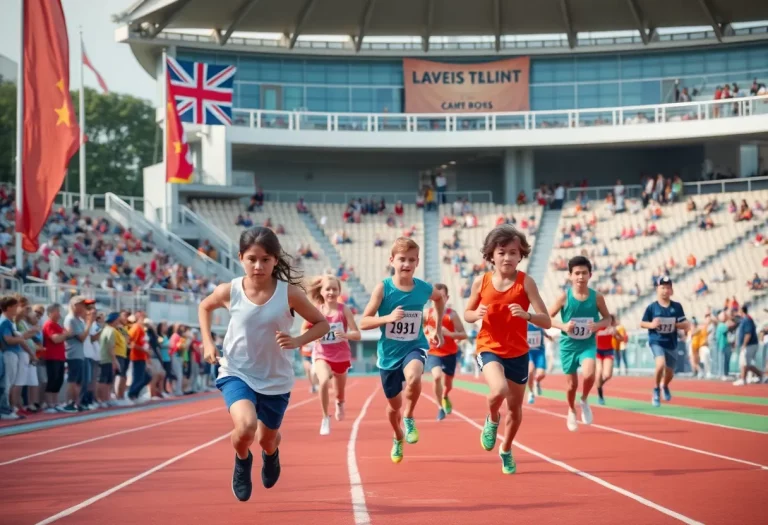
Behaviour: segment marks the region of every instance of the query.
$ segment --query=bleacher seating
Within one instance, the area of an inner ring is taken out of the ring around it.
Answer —
[[[423,210],[413,205],[403,205],[404,211],[402,218],[397,217],[395,226],[387,226],[388,213],[362,215],[359,223],[344,222],[343,214],[349,205],[344,204],[318,203],[309,205],[310,211],[348,268],[352,268],[367,291],[371,291],[375,285],[388,275],[390,248],[394,240],[402,234],[404,229],[414,227],[412,238],[421,246],[420,264],[415,273],[416,277],[424,279],[424,252],[425,248]],[[334,237],[338,234],[345,233],[351,242],[343,243],[334,243]],[[374,246],[374,241],[377,237],[383,242],[379,248]]]
[[[297,212],[295,203],[281,202],[265,202],[261,210],[253,212],[247,212],[245,207],[239,200],[229,199],[195,199],[188,203],[191,209],[225,234],[237,245],[240,236],[245,227],[236,225],[236,220],[239,215],[248,216],[256,226],[263,224],[267,219],[271,220],[274,229],[280,225],[285,229],[285,233],[278,234],[284,251],[293,256],[306,276],[319,275],[329,269],[329,260],[317,244]],[[314,257],[303,257],[298,255],[299,246],[309,246]]]

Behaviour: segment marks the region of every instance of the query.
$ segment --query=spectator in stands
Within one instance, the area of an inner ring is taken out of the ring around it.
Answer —
[[[438,204],[446,204],[447,200],[446,198],[447,184],[447,179],[442,172],[438,172],[435,178],[435,187],[437,191]]]
[[[516,202],[518,206],[527,204],[528,201],[525,192],[521,190],[518,194],[516,200]]]
[[[236,226],[241,226],[245,228],[249,228],[253,226],[253,222],[251,218],[249,216],[245,216],[241,214],[238,214],[235,223]]]
[[[759,276],[758,273],[754,273],[753,278],[747,282],[748,289],[752,291],[758,291],[764,289],[765,285],[763,281]]]
[[[256,192],[251,198],[250,203],[247,209],[250,212],[261,211],[264,203],[264,194],[261,187],[257,187]]]
[[[85,375],[84,368],[84,342],[90,336],[92,326],[95,321],[95,309],[88,310],[88,306],[96,304],[94,300],[78,295],[71,298],[69,311],[64,320],[64,327],[69,336],[65,341],[65,345],[67,365],[67,380],[68,386],[66,411],[82,410],[80,403],[82,387],[87,386],[84,382]]]
[[[309,213],[309,210],[307,206],[303,197],[300,197],[297,202],[296,207],[297,213],[303,214],[308,213]]]
[[[129,389],[128,397],[131,401],[136,402],[141,392],[151,381],[151,375],[147,369],[147,365],[150,355],[150,351],[145,329],[143,323],[145,317],[143,312],[139,311],[128,317],[128,332],[130,351],[130,358],[132,370],[132,383]]]
[[[700,278],[694,289],[694,293],[696,297],[700,297],[707,294],[709,290],[708,286],[702,278]]]
[[[47,309],[47,319],[43,325],[43,344],[45,351],[46,374],[47,382],[44,397],[44,412],[50,414],[61,412],[75,412],[74,407],[64,406],[59,406],[58,401],[59,394],[64,381],[66,355],[65,342],[72,334],[60,325],[61,317],[61,305],[52,302]]]
[[[686,204],[686,209],[688,212],[692,212],[696,211],[697,207],[697,206],[693,198],[694,197],[689,197]]]
[[[564,202],[566,193],[565,188],[562,183],[558,183],[554,191],[553,198],[551,203],[550,208],[554,210],[561,210]]]
[[[751,372],[762,380],[763,372],[756,365],[756,356],[759,344],[755,322],[748,312],[748,307],[745,305],[741,307],[741,318],[737,332],[737,347],[739,350],[740,378],[734,382],[734,386],[745,386],[747,378],[747,373]]]
[[[404,208],[403,204],[401,200],[398,200],[395,205],[394,208],[394,213],[396,217],[402,218],[404,214]]]

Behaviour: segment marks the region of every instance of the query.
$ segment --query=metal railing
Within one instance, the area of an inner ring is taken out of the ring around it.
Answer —
[[[720,180],[683,182],[683,195],[687,196],[759,190],[768,189],[768,177],[733,178]],[[593,186],[582,188],[570,188],[566,190],[566,200],[576,200],[580,194],[584,193],[589,200],[601,200],[614,191],[615,186]],[[643,186],[636,184],[631,185],[624,185],[625,193],[625,198],[640,198],[643,191]]]
[[[191,267],[197,274],[216,277],[222,281],[228,281],[236,277],[228,268],[199,252],[175,234],[146,219],[142,213],[135,210],[113,193],[105,193],[105,209],[110,216],[125,227],[130,227],[141,236],[151,233],[151,242],[161,249],[168,253],[172,253],[181,264]]]
[[[561,110],[484,113],[349,113],[269,110],[236,108],[232,111],[234,125],[260,129],[298,131],[353,132],[426,132],[430,133],[557,129],[596,127],[614,127],[692,122],[759,115],[768,115],[768,95],[721,100],[713,100],[666,104]]]
[[[414,204],[418,196],[418,191],[402,192],[372,192],[362,191],[350,192],[278,190],[269,190],[264,192],[265,202],[296,202],[302,197],[307,204],[317,203],[344,204],[360,198],[377,201],[383,198],[388,205],[400,201],[406,204]],[[493,203],[493,191],[482,190],[461,192],[453,191],[445,192],[449,198],[467,198],[470,202],[483,203]]]
[[[181,204],[179,214],[179,223],[183,226],[189,225],[197,229],[199,233],[199,237],[209,240],[219,254],[219,262],[234,274],[238,275],[242,273],[238,258],[238,248],[229,236],[194,212],[186,206]]]

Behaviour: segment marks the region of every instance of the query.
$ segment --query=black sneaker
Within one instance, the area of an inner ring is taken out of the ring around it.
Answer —
[[[233,473],[232,486],[233,493],[239,501],[248,501],[251,495],[253,486],[251,476],[253,457],[249,449],[248,458],[244,460],[239,458],[235,453],[235,464]]]
[[[270,488],[275,485],[279,478],[281,470],[279,459],[279,449],[276,449],[273,455],[266,455],[263,450],[262,453],[263,465],[261,474],[263,486],[266,488]]]

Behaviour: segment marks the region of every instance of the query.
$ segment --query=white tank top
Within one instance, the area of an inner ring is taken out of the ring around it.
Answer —
[[[239,378],[256,392],[267,395],[288,394],[294,386],[294,371],[291,359],[292,351],[280,349],[275,339],[277,331],[290,332],[293,324],[293,320],[288,301],[288,286],[286,282],[278,280],[274,294],[267,302],[260,306],[253,303],[247,298],[243,289],[243,276],[231,281],[230,304],[230,318],[226,335],[223,344],[223,356],[220,360],[219,378],[231,376]]]

